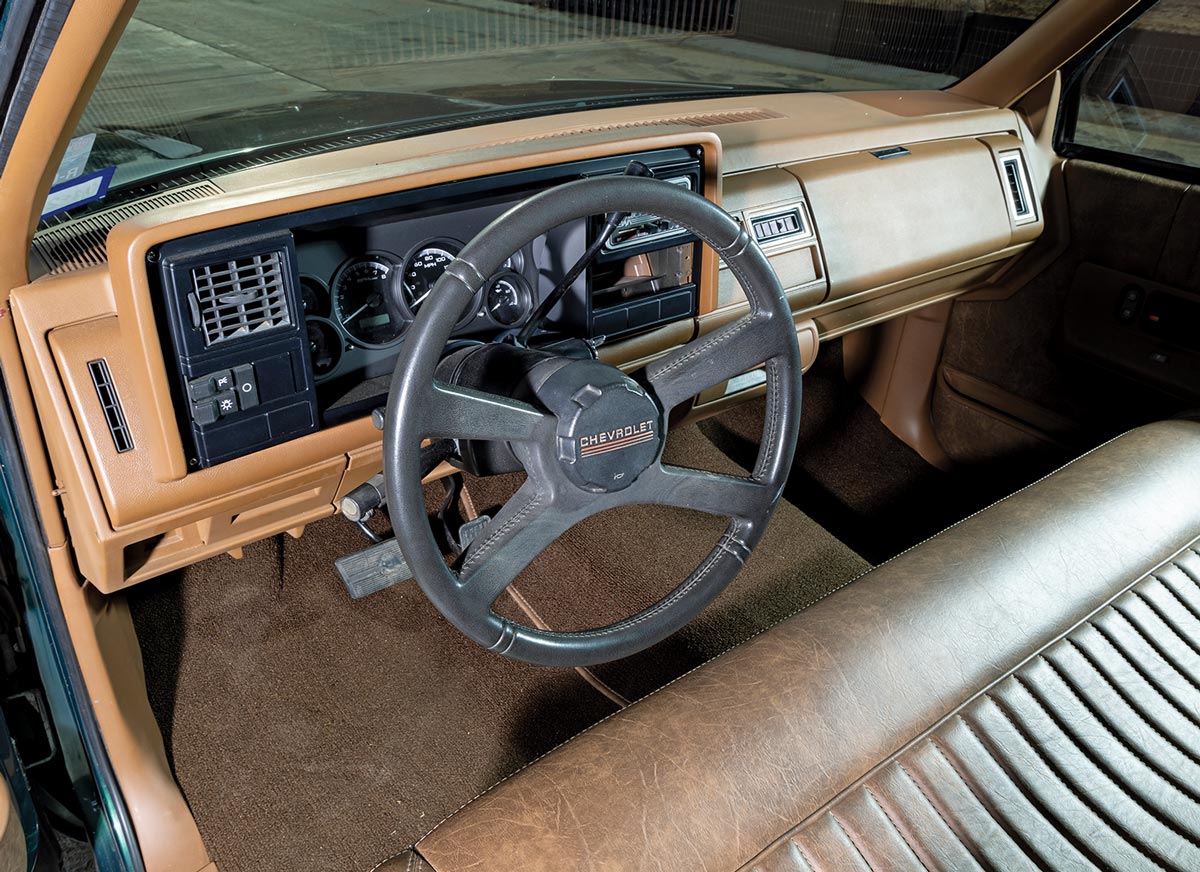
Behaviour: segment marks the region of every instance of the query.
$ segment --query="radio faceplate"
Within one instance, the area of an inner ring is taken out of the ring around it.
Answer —
[[[649,329],[662,324],[696,315],[699,295],[695,275],[699,262],[699,242],[689,230],[655,215],[634,212],[622,221],[589,270],[587,286],[586,328],[588,337],[613,339]],[[677,150],[651,166],[660,180],[694,191],[702,191],[702,172],[698,154]],[[589,239],[597,232],[603,219],[595,218],[588,222]]]

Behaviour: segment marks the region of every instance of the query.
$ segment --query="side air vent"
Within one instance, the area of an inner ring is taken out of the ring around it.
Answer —
[[[104,414],[117,453],[123,453],[133,450],[134,446],[120,402],[106,361],[102,358],[88,362],[87,366]]]
[[[1034,216],[1032,204],[1030,197],[1030,187],[1021,152],[1012,152],[1002,156],[1001,163],[1004,175],[1004,181],[1008,194],[1011,213],[1014,219],[1018,221],[1027,220]]]
[[[105,245],[109,232],[117,223],[133,216],[161,208],[201,199],[221,193],[221,188],[210,182],[203,182],[179,187],[78,218],[64,216],[47,219],[35,234],[32,247],[48,274],[55,275],[102,264],[107,261]]]
[[[286,326],[292,324],[283,274],[283,251],[274,251],[196,267],[191,272],[193,291],[188,297],[188,305],[192,326],[202,330],[205,346],[210,347],[229,340]]]

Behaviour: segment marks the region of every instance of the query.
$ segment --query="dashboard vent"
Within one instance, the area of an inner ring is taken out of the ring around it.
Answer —
[[[47,219],[35,234],[32,247],[34,252],[41,260],[48,274],[55,275],[103,264],[107,261],[105,245],[109,232],[116,224],[133,216],[160,208],[197,200],[216,195],[222,192],[218,185],[205,181],[162,192],[78,218],[63,216]]]
[[[1033,214],[1032,205],[1030,198],[1028,181],[1022,157],[1018,151],[1002,156],[1001,162],[1004,174],[1004,181],[1008,193],[1011,212],[1014,218],[1018,220],[1030,218]]]
[[[106,360],[102,358],[88,362],[87,366],[107,423],[117,453],[123,453],[133,450],[134,446],[120,402]]]
[[[283,267],[283,251],[274,251],[196,267],[191,270],[192,290],[188,297],[188,305],[193,326],[202,330],[206,348],[244,336],[292,324]]]

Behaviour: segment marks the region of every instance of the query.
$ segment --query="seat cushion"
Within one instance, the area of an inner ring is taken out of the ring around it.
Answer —
[[[895,559],[815,605],[587,731],[474,801],[417,843],[421,855],[435,870],[725,870],[1051,868],[1200,868],[1200,554],[1200,425],[1176,420],[1133,431]]]

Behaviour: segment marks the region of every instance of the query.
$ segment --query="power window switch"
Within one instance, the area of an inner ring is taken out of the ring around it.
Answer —
[[[1144,290],[1138,285],[1130,284],[1123,289],[1117,312],[1117,319],[1124,324],[1131,324],[1135,321],[1144,296]]]
[[[217,404],[214,398],[196,403],[192,404],[192,418],[195,423],[201,427],[210,425],[217,422],[220,417]]]
[[[237,395],[240,408],[247,409],[260,405],[259,394],[253,365],[247,364],[235,367],[232,371],[235,391]]]

